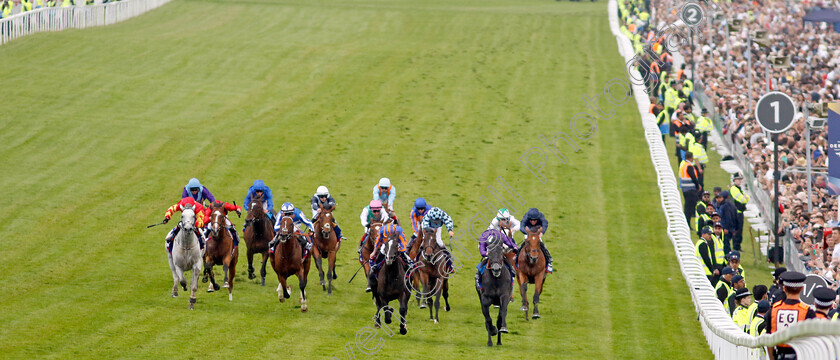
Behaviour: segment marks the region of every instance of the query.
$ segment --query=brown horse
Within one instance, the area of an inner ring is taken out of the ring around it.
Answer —
[[[445,302],[445,311],[450,311],[450,306],[448,302],[448,279],[445,268],[448,258],[436,241],[435,229],[428,228],[423,230],[424,235],[420,247],[419,275],[424,291],[423,295],[429,308],[430,314],[430,319],[433,319],[436,325],[439,321],[440,298],[442,294]],[[434,315],[432,311],[432,297],[434,297]]]
[[[248,276],[250,280],[256,278],[254,273],[253,260],[254,254],[258,253],[262,255],[261,279],[261,285],[265,287],[266,263],[269,257],[269,248],[268,243],[273,239],[274,235],[273,225],[269,217],[263,209],[263,200],[262,196],[253,196],[251,202],[248,214],[245,221],[246,228],[244,232],[244,239],[247,247],[248,269]]]
[[[511,228],[511,224],[510,220],[500,220],[499,223],[500,231],[514,241],[514,233]],[[506,257],[510,264],[515,264],[515,252],[510,248],[505,248],[504,251],[504,256]]]
[[[535,231],[528,231],[526,240],[519,252],[517,281],[519,286],[522,299],[522,305],[521,310],[525,312],[525,318],[528,319],[528,308],[527,287],[528,283],[535,284],[535,290],[533,300],[534,307],[533,318],[536,319],[540,317],[538,308],[539,298],[545,278],[545,272],[546,260],[540,246],[540,234],[542,229],[541,227]]]
[[[379,231],[383,225],[381,221],[372,221],[369,225],[367,234],[367,238],[361,248],[361,258],[360,260],[365,270],[365,275],[368,276],[370,275],[370,265],[368,260],[373,252],[374,245],[379,235]],[[370,288],[366,289],[370,291]]]
[[[314,245],[312,251],[316,266],[319,273],[320,283],[325,291],[330,295],[332,290],[332,280],[336,279],[335,266],[338,242],[334,229],[335,225],[334,218],[332,214],[333,208],[327,209],[321,206],[318,215],[313,225],[313,239]],[[327,281],[324,280],[324,272],[322,266],[322,257],[328,258]]]
[[[287,285],[286,279],[292,275],[296,275],[299,281],[301,311],[306,312],[308,308],[305,290],[311,260],[310,256],[303,259],[303,250],[298,239],[302,235],[297,232],[292,218],[286,216],[281,219],[280,224],[280,230],[277,234],[278,240],[273,256],[270,258],[272,267],[277,275],[279,282],[277,290],[279,300],[281,303],[291,296],[291,287]]]
[[[410,272],[412,292],[417,301],[418,306],[422,309],[427,307],[426,302],[420,300],[425,300],[423,294],[419,289],[421,284],[419,271],[412,271]],[[411,245],[408,250],[409,256],[412,260],[416,260],[420,251],[420,246],[422,243],[426,232],[421,230]]]
[[[207,282],[209,276],[211,284],[208,289],[208,293],[220,289],[219,285],[215,282],[214,273],[212,267],[215,265],[222,265],[224,274],[224,283],[229,292],[229,300],[232,301],[233,282],[238,256],[238,249],[233,249],[233,239],[227,227],[227,212],[224,207],[224,203],[216,202],[211,205],[211,210],[209,222],[211,229],[211,233],[206,245],[204,260],[205,264],[203,282]]]

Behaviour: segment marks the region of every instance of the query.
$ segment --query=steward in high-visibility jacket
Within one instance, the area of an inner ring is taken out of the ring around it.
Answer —
[[[731,268],[725,267],[721,270],[721,276],[718,282],[715,286],[716,297],[725,305],[729,296],[734,293],[730,282],[734,273],[734,272]]]
[[[706,224],[711,228],[712,223],[710,222],[711,218],[711,213],[707,211],[707,207],[710,203],[710,195],[708,191],[703,191],[700,197],[695,208],[695,216],[699,219],[704,215],[708,216],[703,218],[705,222],[702,224],[695,222],[694,225],[694,230],[697,231],[698,236],[701,235],[700,231]]]
[[[32,2],[29,0],[21,0],[20,5],[21,3],[21,13],[29,11],[31,11],[33,7],[32,6]]]
[[[756,310],[751,320],[747,333],[752,336],[758,336],[764,334],[766,330],[765,314],[769,311],[771,307],[768,300],[762,300],[757,303]]]
[[[720,270],[717,264],[715,264],[714,253],[714,242],[711,236],[712,229],[708,227],[702,229],[702,237],[695,245],[695,255],[698,259],[703,267],[706,276],[712,285],[716,284],[718,278],[720,274]]]
[[[685,124],[685,120],[681,119],[681,121],[683,124],[679,130],[678,142],[680,153],[680,158],[684,160],[685,152],[691,151],[692,144],[696,141],[695,137],[689,130],[689,126]],[[692,153],[694,154],[694,158],[697,159],[697,154]],[[682,116],[681,112],[678,116]]]
[[[701,108],[701,116],[697,117],[695,125],[695,129],[700,132],[701,136],[699,142],[703,145],[704,149],[707,149],[708,136],[714,130],[714,125],[711,120],[705,116],[708,112],[705,108]]]
[[[35,3],[35,9],[39,9],[43,7],[44,5],[43,0],[36,0]]]
[[[713,227],[713,232],[712,237],[715,243],[715,255],[716,263],[723,267],[726,266],[727,262],[725,258],[724,245],[723,240],[722,225],[718,222],[714,222],[715,215],[719,217],[720,216],[716,214],[712,216],[714,224]]]
[[[47,7],[56,7],[57,3],[57,0],[47,0]]]
[[[804,288],[806,276],[801,273],[793,271],[786,271],[780,275],[780,279],[784,288],[786,299],[778,301],[772,305],[769,316],[765,316],[767,323],[767,334],[772,334],[807,319],[811,319],[816,317],[815,312],[806,304],[800,301],[800,294]],[[772,360],[778,354],[796,354],[790,345],[782,343],[783,344],[777,344],[775,348],[768,348],[768,354]]]
[[[739,173],[735,173],[732,180],[733,184],[729,190],[735,206],[739,214],[746,210],[746,204],[750,201],[750,197],[744,193],[741,188],[743,178]]]
[[[61,7],[67,7],[73,5],[74,5],[74,1],[72,0],[63,0]]]
[[[732,319],[740,329],[746,333],[749,329],[750,322],[748,306],[751,300],[749,289],[741,288],[736,291],[734,295],[736,307],[733,311],[732,315]]]
[[[14,3],[9,0],[5,0],[0,7],[0,13],[2,13],[2,17],[1,15],[0,18],[4,18],[10,16],[13,8],[14,7]]]

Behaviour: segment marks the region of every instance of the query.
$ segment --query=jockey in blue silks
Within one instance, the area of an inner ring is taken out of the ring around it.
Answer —
[[[274,228],[275,232],[279,233],[281,221],[283,217],[288,217],[292,218],[294,224],[297,232],[304,236],[300,236],[302,246],[307,250],[311,249],[311,242],[308,241],[308,235],[303,234],[301,224],[306,225],[310,231],[313,229],[313,223],[304,215],[302,211],[298,209],[290,202],[285,202],[281,207],[281,214],[277,218]],[[274,252],[274,245],[278,242],[278,238],[276,237],[269,243],[270,251]]]

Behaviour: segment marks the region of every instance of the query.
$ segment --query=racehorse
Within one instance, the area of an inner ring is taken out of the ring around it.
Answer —
[[[327,291],[328,295],[331,295],[332,286],[331,281],[336,279],[335,268],[338,240],[334,230],[335,224],[332,212],[333,208],[327,209],[321,206],[319,211],[318,216],[313,224],[313,239],[314,245],[312,249],[314,260],[319,273],[320,283],[323,289]],[[328,258],[327,281],[324,280],[324,272],[322,266],[322,257]]]
[[[506,316],[508,305],[512,291],[512,275],[504,263],[502,240],[500,239],[487,244],[488,253],[487,251],[488,260],[486,269],[481,276],[482,289],[476,288],[480,301],[483,314],[485,318],[485,324],[488,334],[488,339],[487,346],[493,346],[492,337],[498,334],[497,345],[502,345],[501,340],[501,333],[507,333],[506,324]],[[494,326],[490,313],[490,305],[499,306],[499,311],[496,326]]]
[[[254,254],[258,253],[262,255],[262,265],[260,273],[261,277],[261,285],[265,287],[266,267],[266,263],[269,257],[269,248],[268,243],[273,239],[274,235],[273,225],[263,208],[263,200],[262,196],[253,196],[248,214],[245,221],[246,227],[244,234],[244,238],[247,247],[248,269],[248,278],[251,279],[257,278],[254,273],[253,260]]]
[[[528,308],[527,287],[528,283],[535,284],[535,290],[533,300],[534,307],[533,318],[536,319],[540,317],[538,308],[539,298],[545,278],[545,272],[546,260],[540,246],[540,234],[542,230],[541,227],[535,231],[528,231],[526,240],[523,243],[519,252],[517,261],[518,267],[517,281],[519,286],[522,299],[522,305],[521,310],[525,312],[525,318],[528,319]]]
[[[418,240],[420,243],[420,257],[418,274],[423,287],[423,296],[429,308],[430,317],[436,325],[439,321],[440,298],[442,294],[445,302],[445,311],[450,311],[450,306],[448,302],[448,281],[446,269],[445,269],[448,258],[437,243],[435,235],[435,229],[427,228],[423,230],[424,235],[422,240]],[[434,315],[432,309],[432,297],[434,297]]]
[[[390,301],[398,300],[400,304],[399,312],[400,318],[400,334],[405,335],[407,331],[405,318],[407,314],[408,300],[410,296],[410,292],[404,283],[405,273],[405,266],[400,259],[398,234],[391,234],[385,246],[385,258],[384,262],[380,267],[378,273],[369,275],[368,280],[373,293],[377,308],[377,312],[375,318],[375,327],[380,328],[380,317],[382,309],[388,305]],[[391,324],[391,311],[385,311],[385,320],[386,324]]]
[[[277,290],[279,300],[282,304],[291,294],[291,287],[287,285],[286,279],[292,275],[296,275],[299,281],[301,311],[306,312],[308,308],[305,290],[311,259],[310,257],[303,258],[303,250],[297,238],[302,235],[297,232],[292,217],[285,216],[281,219],[280,226],[280,230],[277,234],[279,241],[275,248],[274,255],[270,258],[272,267],[277,275],[279,282]]]
[[[368,260],[373,252],[374,245],[379,235],[379,231],[383,225],[381,221],[372,221],[369,225],[367,236],[362,245],[361,250],[361,256],[360,261],[365,270],[365,275],[368,276],[370,275],[370,265]],[[370,288],[366,289],[370,291]]]
[[[238,249],[233,249],[233,239],[227,227],[227,218],[223,203],[218,202],[211,204],[210,224],[211,230],[210,236],[207,242],[204,259],[204,275],[202,282],[208,282],[208,276],[211,283],[207,292],[212,292],[221,288],[215,281],[213,269],[213,265],[222,265],[224,274],[224,285],[228,288],[229,294],[229,300],[232,301],[233,282],[238,256]]]
[[[425,300],[423,295],[420,291],[420,276],[419,271],[410,271],[412,292],[417,301],[418,306],[422,309],[427,307],[426,302],[420,300]],[[424,238],[426,232],[421,230],[417,235],[417,236],[411,244],[408,250],[409,256],[412,260],[417,260],[419,253],[421,244]]]
[[[514,240],[514,232],[511,227],[511,223],[510,220],[505,219],[503,220],[499,220],[500,231],[507,236],[512,240]],[[516,262],[515,258],[517,253],[511,248],[507,247],[502,241],[503,252],[504,256],[508,259],[509,264],[514,265]],[[515,288],[511,287],[511,292],[510,301],[513,302],[514,298],[514,289]]]
[[[184,276],[185,271],[192,271],[191,293],[189,309],[194,309],[194,305],[196,301],[196,295],[198,279],[202,269],[202,256],[197,236],[195,232],[195,225],[196,215],[191,205],[185,205],[182,211],[181,218],[178,225],[180,229],[179,233],[175,236],[170,265],[172,271],[174,283],[172,297],[178,297],[178,285],[180,284],[185,292],[187,290],[186,283]]]

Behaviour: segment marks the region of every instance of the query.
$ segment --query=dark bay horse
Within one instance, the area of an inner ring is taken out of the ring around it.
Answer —
[[[323,289],[327,291],[328,295],[331,295],[332,287],[332,280],[336,279],[335,269],[335,265],[338,246],[338,240],[334,229],[335,225],[334,218],[332,214],[333,208],[327,209],[321,206],[318,215],[313,225],[313,242],[314,242],[312,250],[315,263],[319,273],[320,283]],[[328,258],[327,281],[324,280],[324,272],[322,266],[322,258]]]
[[[379,231],[383,225],[381,221],[372,221],[369,225],[367,237],[364,243],[361,248],[361,256],[360,261],[365,270],[365,275],[368,276],[370,275],[370,265],[368,260],[373,252],[374,245],[379,235]]]
[[[385,247],[385,258],[384,262],[379,269],[378,273],[369,275],[368,280],[373,293],[377,308],[377,312],[375,318],[375,328],[381,327],[380,316],[383,308],[387,307],[390,301],[398,300],[400,305],[399,311],[400,319],[400,334],[404,335],[407,333],[406,322],[408,303],[410,292],[404,283],[405,273],[405,266],[402,262],[399,252],[399,242],[398,235],[394,234],[389,237]],[[391,311],[385,311],[385,320],[386,324],[391,324]]]
[[[212,204],[209,222],[211,229],[210,237],[207,242],[204,257],[204,273],[203,282],[207,282],[209,276],[211,284],[208,289],[208,293],[220,289],[219,285],[215,281],[213,269],[213,265],[222,265],[224,274],[224,282],[229,292],[229,300],[232,301],[232,295],[235,272],[238,256],[238,249],[233,249],[233,239],[227,227],[227,218],[223,203],[218,202]]]
[[[287,285],[286,279],[292,275],[296,275],[299,281],[301,311],[306,312],[308,308],[305,290],[308,274],[310,267],[311,257],[302,258],[303,254],[303,250],[298,239],[300,235],[296,230],[292,218],[286,216],[281,219],[279,232],[277,234],[278,240],[273,256],[270,258],[272,267],[277,275],[279,282],[277,290],[279,300],[281,303],[291,296],[291,287]]]
[[[545,272],[546,260],[540,246],[540,235],[542,227],[535,231],[528,231],[527,236],[519,252],[517,261],[518,267],[517,281],[519,286],[522,299],[522,305],[521,310],[525,312],[525,318],[528,319],[528,310],[529,305],[527,295],[527,287],[528,283],[535,284],[535,289],[533,301],[534,307],[533,318],[536,319],[540,317],[538,308],[539,298],[545,278]]]
[[[445,302],[445,311],[450,311],[450,306],[448,302],[448,280],[445,268],[448,258],[436,241],[435,229],[423,229],[423,240],[418,239],[417,242],[420,242],[420,256],[417,273],[419,272],[420,282],[423,286],[423,296],[429,308],[430,317],[436,325],[439,321],[440,298],[442,294]],[[434,296],[434,315],[432,307],[433,304],[432,299]]]
[[[250,280],[256,278],[254,273],[253,260],[254,254],[258,253],[262,255],[261,280],[261,285],[265,287],[266,263],[269,257],[269,248],[268,243],[273,239],[274,235],[273,225],[263,208],[263,200],[262,196],[253,196],[245,222],[246,228],[244,232],[244,239],[247,247],[248,269],[248,276]]]
[[[501,333],[507,333],[506,324],[506,316],[508,305],[512,291],[512,275],[508,269],[503,263],[504,259],[502,242],[498,240],[488,244],[487,251],[488,260],[486,269],[481,277],[482,290],[476,287],[480,301],[483,314],[485,318],[485,324],[488,334],[487,346],[493,346],[492,337],[498,335],[497,345],[502,345],[501,340]],[[499,306],[499,311],[496,326],[494,326],[490,313],[490,309],[491,305]]]

